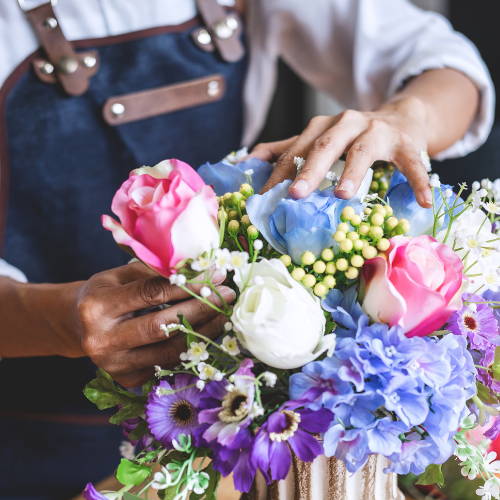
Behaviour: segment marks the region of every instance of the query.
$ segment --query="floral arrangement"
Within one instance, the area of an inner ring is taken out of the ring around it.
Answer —
[[[288,180],[258,195],[273,166],[235,153],[217,164],[205,164],[196,171],[180,160],[168,160],[132,171],[113,199],[112,208],[119,221],[103,215],[103,226],[112,232],[116,241],[161,275],[228,318],[220,338],[212,340],[194,329],[185,318],[162,326],[165,336],[185,335],[186,347],[176,367],[156,367],[156,377],[137,391],[128,391],[114,383],[103,370],[86,386],[85,395],[101,409],[117,408],[110,422],[121,425],[127,438],[116,476],[124,488],[114,492],[99,492],[89,483],[84,491],[85,499],[139,499],[152,487],[163,499],[214,498],[219,479],[232,473],[236,490],[248,493],[258,472],[270,483],[287,477],[293,454],[307,462],[322,454],[342,460],[350,473],[358,470],[372,453],[388,457],[388,472],[417,474],[421,484],[442,483],[441,465],[454,455],[466,476],[485,480],[477,493],[487,500],[500,497],[500,465],[493,447],[500,430],[499,407],[500,242],[499,231],[500,180],[474,183],[469,197],[464,184],[455,192],[432,173],[433,209],[420,208],[405,177],[386,164],[369,171],[355,199],[336,199],[331,188],[340,174],[337,166],[328,174],[323,187],[304,199],[288,198]],[[238,297],[233,305],[226,303],[212,282],[215,273],[223,273]]]

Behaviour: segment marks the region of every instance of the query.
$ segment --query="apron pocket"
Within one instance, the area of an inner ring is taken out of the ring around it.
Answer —
[[[209,76],[191,80],[185,82],[147,90],[125,94],[107,99],[102,109],[104,120],[110,125],[118,125],[172,112],[191,107],[221,100],[225,92],[225,79],[220,73]]]

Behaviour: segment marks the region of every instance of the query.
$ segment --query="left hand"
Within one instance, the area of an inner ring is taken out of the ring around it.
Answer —
[[[383,160],[392,163],[406,176],[415,193],[418,203],[424,207],[431,207],[432,201],[428,176],[421,157],[422,151],[427,151],[426,109],[418,98],[404,97],[385,105],[377,111],[369,112],[362,112],[347,110],[335,116],[317,116],[312,119],[302,134],[282,141],[258,144],[249,155],[268,161],[277,161],[274,171],[263,190],[265,191],[287,178],[295,179],[290,188],[290,194],[296,198],[304,198],[318,187],[334,162],[347,152],[345,169],[334,193],[340,198],[347,199],[355,195],[367,171],[376,160]],[[303,157],[306,161],[297,177],[294,161],[295,156]]]

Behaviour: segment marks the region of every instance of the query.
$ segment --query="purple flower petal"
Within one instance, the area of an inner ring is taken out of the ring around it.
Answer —
[[[297,457],[306,462],[311,462],[319,455],[323,454],[323,448],[316,438],[299,428],[289,440],[290,445]]]
[[[288,473],[291,466],[291,453],[287,443],[285,442],[278,442],[276,441],[271,443],[270,452],[270,466],[271,476],[272,480],[280,480],[285,479]]]

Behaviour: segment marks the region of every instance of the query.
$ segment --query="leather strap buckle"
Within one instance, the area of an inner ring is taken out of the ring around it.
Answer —
[[[20,6],[32,26],[47,57],[47,61],[36,61],[35,72],[41,80],[47,82],[58,81],[66,93],[72,96],[77,96],[82,94],[88,89],[91,77],[97,70],[98,64],[97,53],[77,54],[70,43],[65,37],[53,8],[57,0],[51,0],[28,10],[26,0],[17,0]]]

